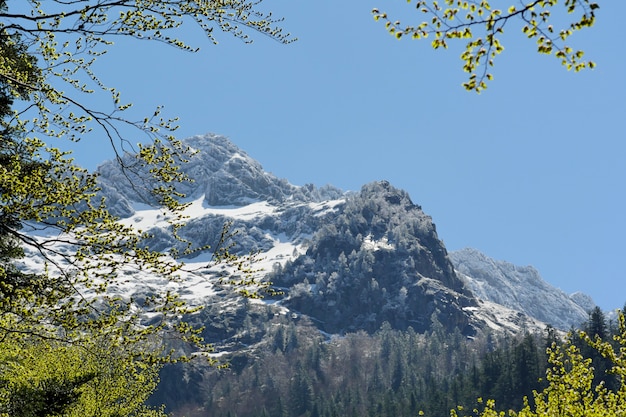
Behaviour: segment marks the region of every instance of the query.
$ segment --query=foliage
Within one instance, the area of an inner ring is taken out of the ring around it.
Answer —
[[[570,343],[560,346],[555,343],[547,350],[549,366],[546,371],[547,387],[541,391],[533,391],[532,402],[526,397],[524,407],[518,412],[510,410],[508,415],[515,417],[534,417],[552,415],[565,415],[575,417],[621,416],[626,405],[626,321],[623,312],[619,312],[619,332],[613,336],[613,342],[601,339],[599,335],[590,336],[584,331],[580,331],[578,335],[593,349],[612,364],[605,374],[592,366],[592,358],[584,356],[575,344]],[[496,411],[496,401],[488,400],[481,412],[473,411],[481,417],[490,417],[505,416],[504,412]],[[606,382],[606,378],[612,375],[618,376],[618,385],[611,389]],[[454,409],[450,414],[454,417],[458,414]]]
[[[440,2],[435,0],[418,0],[413,3],[417,11],[425,15],[428,19],[416,25],[402,25],[400,21],[395,21],[384,12],[374,8],[372,12],[374,19],[384,21],[388,32],[399,39],[406,37],[414,39],[423,39],[433,37],[431,44],[434,49],[447,48],[449,42],[457,39],[466,42],[464,51],[461,55],[464,71],[470,74],[468,80],[462,85],[468,90],[481,91],[488,87],[485,82],[493,79],[490,69],[494,64],[495,57],[504,51],[504,46],[501,42],[505,27],[509,21],[521,21],[521,32],[529,39],[536,41],[538,53],[553,55],[569,70],[579,71],[585,68],[592,68],[596,65],[591,61],[583,61],[584,51],[576,50],[566,44],[570,36],[577,31],[593,26],[599,5],[591,0],[565,0],[562,8],[557,8],[557,0],[532,0],[527,2],[511,3],[507,9],[500,4],[493,5],[489,0],[444,0]],[[563,18],[560,13],[571,23],[564,24],[560,29],[553,24],[560,25]]]
[[[27,338],[21,340],[17,343],[13,340],[5,340],[0,350],[2,367],[3,382],[1,390],[0,414],[11,416],[52,416],[61,415],[69,417],[90,416],[133,416],[156,417],[164,415],[161,410],[148,408],[144,404],[156,385],[158,368],[147,364],[140,360],[133,360],[124,349],[108,346],[110,340],[96,333],[93,339],[76,344],[62,343],[58,341]]]
[[[105,135],[119,156],[130,145],[128,127],[150,139],[158,139],[171,143],[174,139],[166,133],[176,129],[175,120],[161,117],[161,107],[157,108],[154,114],[137,121],[128,120],[123,114],[132,104],[122,102],[120,91],[104,84],[94,69],[96,59],[102,57],[118,38],[133,38],[137,40],[159,42],[187,51],[198,51],[178,37],[178,31],[183,24],[195,23],[213,43],[217,43],[217,31],[227,33],[246,42],[252,42],[249,32],[257,32],[283,43],[292,41],[289,34],[283,34],[272,14],[263,12],[258,1],[240,0],[176,0],[78,0],[70,2],[59,0],[44,1],[28,0],[22,4],[10,6],[16,11],[0,10],[0,29],[11,37],[18,37],[36,59],[41,75],[35,80],[28,77],[29,69],[16,67],[13,62],[5,60],[0,66],[0,77],[12,91],[27,88],[30,94],[28,104],[15,115],[21,117],[21,127],[27,132],[36,132],[48,136],[78,141],[95,128]],[[112,111],[93,109],[84,104],[85,96],[99,91],[109,93],[113,104]],[[165,153],[155,156],[152,147],[142,151],[145,161],[155,168],[157,162],[171,161],[171,157]],[[166,182],[171,178],[165,175],[160,178]],[[155,171],[157,177],[165,171]]]
[[[29,140],[4,135],[5,143],[13,143],[21,151],[5,154],[0,169],[2,212],[0,310],[0,354],[9,356],[0,360],[1,378],[6,385],[0,391],[0,413],[5,406],[9,415],[29,415],[37,410],[23,409],[22,404],[49,410],[59,407],[69,413],[75,402],[83,415],[149,415],[157,411],[144,409],[143,403],[155,385],[160,363],[188,360],[186,353],[192,351],[207,353],[213,349],[200,336],[201,328],[194,328],[179,318],[196,312],[198,308],[187,305],[166,288],[154,290],[152,295],[140,303],[119,297],[116,291],[125,273],[131,271],[160,276],[165,280],[176,280],[184,265],[167,255],[152,251],[143,244],[146,234],[121,225],[105,208],[104,203],[95,204],[90,200],[97,188],[96,177],[74,167],[62,153],[50,152],[45,160],[36,153]],[[214,264],[220,262],[239,268],[241,279],[224,278],[225,283],[251,297],[260,286],[252,278],[247,259],[231,256],[227,241],[229,234],[225,231],[215,250]],[[23,273],[17,263],[26,254],[46,260],[45,272]],[[38,356],[50,362],[49,367],[59,366],[58,376],[33,361],[28,349],[47,352]],[[71,373],[70,361],[64,357],[66,351],[80,357],[80,365],[76,365],[76,374]],[[153,318],[150,324],[144,324],[143,316],[149,312]],[[81,373],[91,369],[95,376],[90,380]],[[29,402],[15,403],[16,398],[28,398]],[[173,349],[192,344],[191,350]]]
[[[172,235],[177,236],[184,223],[182,195],[176,191],[176,184],[187,180],[180,167],[193,153],[172,136],[176,119],[162,118],[160,107],[150,116],[137,121],[128,120],[124,113],[131,105],[122,102],[119,91],[104,84],[94,70],[94,61],[113,46],[113,39],[121,37],[160,42],[188,51],[196,51],[175,35],[182,23],[195,22],[214,43],[216,29],[249,42],[249,32],[256,32],[284,43],[292,41],[276,26],[277,20],[258,9],[259,3],[242,0],[172,1],[168,0],[28,1],[0,3],[0,416],[159,416],[162,412],[142,405],[154,388],[161,364],[190,359],[189,352],[205,354],[213,349],[201,337],[201,330],[180,319],[198,311],[164,286],[141,302],[116,296],[124,274],[141,271],[174,282],[185,265],[175,260],[177,253],[165,254],[149,249],[147,232],[122,225],[107,209],[107,201],[95,199],[98,189],[97,177],[76,165],[69,154],[54,147],[56,140],[75,141],[98,137],[110,142],[128,178],[134,173],[145,174],[132,186],[150,191],[150,204],[159,205],[170,222]],[[260,284],[251,278],[250,258],[233,257],[227,242],[230,233],[225,231],[214,250],[213,264],[224,263],[239,271],[240,277],[223,281],[245,295],[254,296]],[[88,95],[98,92],[109,94],[114,107],[109,111],[88,107]],[[141,132],[147,145],[140,145],[132,163],[123,162],[122,153],[135,149],[128,138]],[[23,258],[40,259],[41,269],[27,272]],[[210,249],[185,242],[185,252]],[[150,323],[143,321],[144,312],[152,314]]]

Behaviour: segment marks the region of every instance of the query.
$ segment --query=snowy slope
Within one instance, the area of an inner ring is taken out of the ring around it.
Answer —
[[[579,293],[571,296],[556,288],[544,281],[537,270],[530,266],[517,266],[507,262],[494,260],[474,249],[464,249],[459,251],[451,252],[450,257],[459,275],[464,278],[469,288],[478,298],[498,304],[519,311],[562,330],[567,330],[573,327],[577,327],[588,318],[588,313],[593,307],[593,302],[590,298]]]

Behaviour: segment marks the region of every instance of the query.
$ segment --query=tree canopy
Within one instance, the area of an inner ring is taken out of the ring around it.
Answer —
[[[561,345],[554,343],[547,349],[549,365],[546,372],[547,387],[540,391],[534,391],[532,397],[524,399],[524,405],[519,411],[509,410],[508,414],[497,410],[497,404],[492,400],[485,401],[483,411],[473,410],[474,415],[482,417],[502,417],[506,415],[513,417],[562,416],[581,417],[619,416],[623,414],[626,403],[626,318],[621,310],[619,316],[619,331],[613,336],[613,340],[602,339],[597,333],[591,335],[585,331],[581,331],[576,334],[596,353],[607,361],[610,365],[604,369],[596,369],[591,358],[581,353],[581,349],[571,342]],[[452,411],[450,416],[457,417],[457,412],[464,414],[462,409]],[[614,377],[617,381],[614,387],[607,381]],[[593,331],[593,326],[589,326],[589,331]],[[481,398],[478,403],[484,403]]]
[[[578,71],[595,66],[594,62],[585,60],[583,51],[573,49],[567,42],[573,33],[592,26],[595,22],[595,14],[600,5],[592,0],[565,0],[561,8],[556,0],[534,0],[526,2],[511,2],[507,8],[505,4],[494,4],[488,0],[420,0],[414,1],[406,0],[414,5],[417,12],[425,16],[425,20],[416,24],[405,24],[377,8],[373,9],[372,13],[375,20],[384,22],[388,32],[399,39],[403,38],[422,39],[431,38],[431,44],[434,49],[446,49],[451,42],[458,40],[465,43],[465,48],[460,57],[463,62],[463,70],[469,74],[467,81],[462,84],[468,90],[479,92],[488,87],[486,82],[493,79],[492,70],[496,57],[505,50],[501,40],[506,26],[518,22],[523,35],[537,43],[537,52],[554,56],[569,70]]]
[[[126,119],[123,112],[132,105],[122,102],[120,91],[104,84],[93,68],[93,63],[114,45],[115,40],[123,37],[146,41],[160,42],[187,51],[199,51],[197,47],[188,44],[180,38],[182,25],[196,24],[211,42],[218,43],[218,32],[231,35],[245,42],[252,42],[251,33],[258,33],[284,43],[292,41],[290,34],[283,34],[272,14],[261,9],[261,2],[245,0],[105,0],[45,1],[27,0],[19,4],[0,8],[0,26],[5,34],[20,40],[37,59],[40,75],[37,79],[28,78],[29,68],[21,68],[6,60],[0,67],[0,76],[10,89],[29,89],[28,104],[17,114],[22,117],[23,130],[42,133],[47,137],[60,137],[71,140],[79,140],[88,132],[99,128],[100,134],[108,138],[116,151],[123,152],[122,145],[131,146],[129,138],[123,135],[129,126],[153,140],[161,132],[170,132],[176,129],[175,120],[162,118],[160,106],[148,117],[135,121]],[[100,90],[110,94],[113,104],[113,110],[92,109],[84,103],[85,94],[92,94]]]
[[[286,43],[292,40],[283,33],[271,13],[260,10],[260,2],[243,0],[75,0],[25,1],[9,3],[0,1],[0,416],[157,416],[163,412],[143,406],[155,385],[161,363],[188,360],[188,352],[207,353],[212,349],[182,317],[198,310],[182,301],[175,292],[160,288],[142,302],[117,296],[108,289],[118,284],[123,271],[141,270],[168,280],[177,280],[184,265],[175,259],[179,253],[160,253],[150,249],[145,242],[149,234],[123,225],[107,209],[107,201],[96,198],[98,190],[97,176],[77,166],[68,152],[59,151],[56,141],[105,140],[111,143],[121,165],[124,152],[137,151],[134,163],[122,165],[126,173],[141,172],[144,182],[133,185],[150,190],[151,204],[160,205],[170,220],[170,230],[175,236],[184,223],[182,195],[176,191],[176,184],[186,180],[179,167],[193,153],[172,135],[176,128],[175,120],[162,117],[160,107],[142,120],[130,121],[124,112],[129,108],[116,89],[105,85],[93,68],[94,61],[113,47],[115,38],[126,37],[162,43],[188,51],[198,50],[176,36],[181,24],[197,24],[212,43],[217,41],[217,31],[250,42],[252,32]],[[250,297],[259,288],[244,260],[230,255],[226,230],[213,249],[213,263],[225,262],[240,270],[240,278],[225,281]],[[88,96],[98,92],[111,95],[112,111],[88,106]],[[42,270],[25,273],[21,259],[26,256],[42,259]],[[142,321],[142,312],[149,311],[156,319],[147,324]],[[194,247],[187,241],[187,251],[210,249]],[[166,333],[176,341],[164,343]],[[183,350],[173,347],[191,345]]]

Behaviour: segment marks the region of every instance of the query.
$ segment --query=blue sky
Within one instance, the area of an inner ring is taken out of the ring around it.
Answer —
[[[432,52],[429,42],[393,39],[371,16],[370,9],[397,10],[405,22],[420,18],[404,0],[348,0],[338,1],[266,0],[263,5],[284,18],[283,26],[300,40],[287,46],[258,35],[251,46],[218,34],[219,46],[203,40],[198,29],[189,24],[184,34],[202,49],[196,55],[156,44],[122,41],[96,63],[105,83],[120,88],[124,99],[132,102],[139,119],[162,103],[167,114],[181,116],[179,137],[212,132],[227,136],[272,173],[295,184],[332,184],[346,190],[357,190],[367,182],[385,179],[405,191],[431,215],[449,251],[471,246],[494,258],[536,267],[547,281],[567,292],[584,291],[604,309],[620,308],[626,301],[626,281],[623,267],[626,230],[624,217],[626,168],[626,41],[621,20],[626,14],[626,2],[601,0],[595,27],[574,36],[572,45],[583,49],[598,64],[597,69],[576,74],[567,72],[555,58],[537,55],[534,42],[524,39],[515,23],[508,26],[503,42],[506,49],[496,60],[495,79],[481,96],[464,91],[459,48]],[[75,146],[77,162],[91,169],[112,156],[105,143],[89,139]],[[94,102],[107,108],[107,101]]]

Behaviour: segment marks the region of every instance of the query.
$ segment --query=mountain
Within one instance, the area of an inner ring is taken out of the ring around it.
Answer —
[[[547,322],[561,328],[579,318],[582,308],[574,303],[549,303],[544,299],[533,301],[533,295],[550,287],[539,279],[519,279],[517,287],[506,283],[508,275],[496,267],[467,269],[464,265],[480,263],[458,255],[449,256],[437,233],[431,218],[402,191],[383,181],[367,184],[358,192],[346,193],[334,187],[297,186],[264,171],[261,165],[223,136],[205,135],[186,139],[185,144],[198,152],[181,168],[194,182],[177,185],[177,191],[186,194],[188,222],[179,234],[199,247],[217,244],[225,222],[232,222],[232,230],[241,231],[233,239],[239,254],[258,251],[263,260],[256,264],[284,292],[283,296],[266,302],[291,312],[295,316],[305,315],[322,331],[333,334],[363,330],[373,333],[386,321],[399,329],[411,328],[422,333],[440,324],[449,331],[456,329],[469,336],[484,329],[513,332],[543,328]],[[149,231],[153,236],[149,246],[163,251],[185,249],[172,236],[169,226],[159,214],[141,172],[130,173],[122,170],[117,162],[108,162],[99,167],[101,194],[124,222]],[[201,285],[193,275],[184,279],[180,291],[192,302],[205,304],[215,293],[206,282]],[[146,289],[145,279],[127,286],[123,291],[136,296]],[[206,262],[206,257],[197,251],[184,260],[190,264]],[[124,164],[137,164],[133,155],[124,155]],[[509,302],[513,294],[526,293],[517,303]],[[206,291],[194,290],[199,286],[206,286]],[[554,317],[568,317],[551,323]],[[503,292],[499,299],[495,294]]]
[[[181,164],[182,170],[193,182],[176,183],[176,190],[186,195],[189,202],[200,198],[208,206],[245,206],[253,202],[264,201],[273,204],[279,204],[291,202],[318,202],[342,197],[343,191],[331,186],[317,188],[313,185],[295,186],[264,171],[261,165],[223,136],[215,135],[203,135],[184,140],[186,145],[197,152],[186,162]],[[132,166],[134,170],[124,170],[117,161],[108,161],[98,167],[103,196],[109,200],[108,205],[120,217],[130,217],[135,211],[133,204],[138,203],[155,204],[154,198],[150,194],[150,184],[144,179],[151,177],[140,168],[134,154],[127,154],[122,157],[123,166]]]
[[[205,307],[182,318],[192,325],[203,328],[202,337],[216,346],[216,356],[230,364],[229,370],[212,368],[200,361],[165,366],[153,404],[164,404],[176,415],[198,416],[319,415],[416,415],[428,403],[433,415],[446,415],[462,392],[472,401],[480,395],[499,393],[508,397],[530,395],[535,386],[528,382],[546,373],[539,365],[545,358],[545,346],[560,337],[556,330],[544,331],[547,323],[564,330],[583,321],[593,301],[580,292],[569,297],[543,281],[535,269],[493,260],[473,249],[449,253],[438,236],[433,219],[403,191],[386,181],[373,182],[352,193],[331,186],[295,185],[264,171],[260,164],[221,135],[205,135],[186,139],[185,144],[197,152],[180,169],[193,181],[173,185],[184,195],[186,222],[176,233],[198,250],[186,251],[186,244],[173,236],[171,213],[159,207],[150,192],[149,176],[131,153],[122,157],[123,164],[108,161],[99,167],[100,198],[104,198],[121,223],[149,233],[146,245],[185,262],[174,280],[168,280],[145,269],[127,267],[117,271],[119,279],[107,288],[117,296],[135,301],[140,309],[159,287],[176,292],[187,304]],[[257,270],[255,278],[272,281],[277,294],[266,294],[264,299],[243,299],[226,281],[241,274],[236,267],[212,263],[212,252],[203,247],[217,247],[228,224],[232,233],[226,244],[243,257],[252,252],[258,253],[249,266]],[[46,266],[35,252],[29,251],[19,266],[26,272],[36,273]],[[63,265],[65,255],[73,250],[56,239],[54,262]],[[165,339],[166,347],[191,353],[181,340]],[[142,312],[145,325],[153,324],[158,318],[148,305]]]
[[[507,262],[494,260],[474,249],[467,248],[462,250],[451,252],[450,258],[458,274],[475,296],[481,299],[496,303],[528,315],[562,330],[567,330],[573,327],[577,328],[588,319],[588,315],[595,305],[590,297],[580,293],[568,295],[544,281],[537,270],[531,266],[517,266]]]
[[[455,327],[467,334],[473,333],[471,315],[464,309],[476,306],[476,301],[455,273],[442,242],[438,239],[432,219],[411,201],[407,193],[393,187],[385,181],[364,185],[359,192],[346,197],[346,201],[331,215],[327,216],[322,226],[311,237],[306,252],[271,276],[278,286],[289,288],[288,296],[284,302],[287,307],[316,318],[323,330],[330,333],[361,330],[375,332],[386,320],[395,328],[405,329],[410,326],[420,333],[430,329],[433,320],[438,320],[451,332]]]

